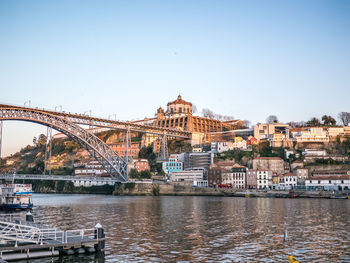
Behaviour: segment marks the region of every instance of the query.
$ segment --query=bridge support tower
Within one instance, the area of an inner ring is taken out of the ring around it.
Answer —
[[[1,153],[2,147],[2,132],[3,122],[4,121],[0,120],[0,166],[1,164],[1,154],[2,152]]]
[[[165,133],[161,136],[160,141],[160,149],[158,155],[158,160],[163,161],[167,160],[168,158],[168,150],[167,139],[167,135]]]

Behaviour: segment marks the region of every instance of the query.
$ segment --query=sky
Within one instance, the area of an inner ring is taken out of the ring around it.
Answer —
[[[327,114],[336,117],[340,111],[350,111],[350,1],[328,0],[289,1],[249,0],[238,1],[212,0],[175,0],[85,1],[72,0],[32,1],[0,0],[0,103],[22,105],[30,99],[32,107],[53,109],[61,104],[64,111],[80,113],[91,111],[93,116],[106,117],[115,113],[119,120],[133,120],[153,116],[159,106],[164,107],[180,93],[184,99],[195,104],[199,113],[205,107],[215,112],[256,123],[265,121],[267,116],[273,114],[282,122],[307,120]],[[6,156],[33,142],[33,137],[46,132],[46,127],[31,123],[6,121],[3,125],[2,156]]]

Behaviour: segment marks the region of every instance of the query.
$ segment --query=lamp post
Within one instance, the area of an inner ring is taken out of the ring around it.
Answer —
[[[24,102],[24,106],[25,108],[28,103],[28,107],[31,107],[31,100],[26,101]]]
[[[58,111],[62,111],[62,105],[57,105],[59,106],[55,106],[55,111],[57,111],[57,109],[61,109]]]

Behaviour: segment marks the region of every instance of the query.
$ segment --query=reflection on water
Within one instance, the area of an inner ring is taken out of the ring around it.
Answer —
[[[350,237],[348,233],[350,229],[350,200],[294,199],[200,197],[123,197],[84,195],[49,195],[39,194],[34,196],[35,207],[33,213],[36,221],[55,226],[62,229],[91,228],[98,222],[105,228],[107,239],[105,257],[90,256],[68,257],[61,259],[43,259],[31,262],[140,262],[158,261],[167,262],[181,261],[269,262],[287,262],[287,256],[292,254],[302,262],[350,262]],[[287,242],[283,244],[283,232],[286,227],[288,232]]]

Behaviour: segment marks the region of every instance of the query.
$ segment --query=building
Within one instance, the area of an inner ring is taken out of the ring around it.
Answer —
[[[256,175],[257,173],[257,189],[261,190],[266,189],[270,189],[272,185],[272,171],[270,170],[257,170]]]
[[[170,175],[174,172],[183,171],[183,162],[182,162],[178,160],[178,156],[170,156],[168,161],[163,162],[162,167],[163,171],[167,174]]]
[[[236,164],[229,170],[227,170],[223,172],[222,177],[222,184],[232,185],[233,189],[246,189],[246,175],[247,167],[241,166]]]
[[[250,135],[246,141],[248,146],[249,145],[257,145],[259,143],[257,139],[255,137],[251,136]]]
[[[203,170],[185,170],[183,171],[175,171],[171,173],[170,180],[173,182],[180,182],[187,181],[192,182],[193,185],[198,183],[197,182],[197,181],[202,182],[203,180]],[[195,182],[197,183],[194,183]]]
[[[206,118],[193,115],[192,107],[192,103],[186,101],[182,99],[181,95],[179,95],[176,100],[168,103],[166,112],[162,107],[158,108],[153,126],[163,128],[172,128],[190,132],[192,133],[192,144],[199,144],[203,143],[204,138],[204,134],[210,132],[221,132],[225,130],[230,130],[239,129],[244,127],[244,123],[240,120],[228,121],[222,121],[212,118]]]
[[[123,142],[119,142],[121,143],[114,143],[110,144],[110,146],[120,157],[125,158],[126,154],[126,144]],[[140,143],[138,142],[134,143],[133,141],[130,146],[129,144],[128,151],[128,156],[130,156],[135,159],[139,157],[138,156],[140,149]]]
[[[327,130],[328,136],[331,141],[335,141],[338,136],[344,136],[344,127],[329,127]]]
[[[253,160],[253,169],[256,170],[269,170],[273,172],[279,173],[283,173],[285,169],[284,162],[280,157],[258,157]]]
[[[237,149],[247,149],[247,141],[245,140],[241,137],[235,137],[235,139],[233,143],[229,144],[229,148],[230,150]]]
[[[208,172],[207,179],[208,177],[208,183],[209,187],[216,187],[221,184],[222,184],[222,179],[224,174],[229,173],[230,173],[230,169],[232,168],[235,163],[236,162],[231,162],[224,161],[222,162],[218,162],[214,164],[213,164],[209,167]]]
[[[266,140],[264,141],[269,141],[272,147],[276,147],[287,146],[289,139],[289,124],[273,123],[271,124],[259,124],[254,127],[254,137],[259,141]]]
[[[350,188],[350,175],[343,175],[339,176],[320,176],[316,178],[310,178],[304,182],[307,189],[316,189],[333,191],[334,190],[349,190]]]
[[[309,176],[309,170],[306,168],[296,168],[298,169],[294,169],[296,170],[294,171],[297,176],[298,183],[306,180]]]
[[[218,166],[214,166],[216,167],[210,167],[210,169],[208,171],[208,176],[207,174],[208,182],[208,186],[211,187],[216,187],[221,184],[222,184],[222,175],[225,171],[226,169],[222,167]]]
[[[246,188],[249,189],[257,189],[257,171],[253,169],[248,169],[246,175]]]
[[[327,132],[321,127],[312,127],[314,128],[309,128],[305,130],[302,130],[294,134],[295,139],[297,142],[298,143],[311,143],[309,142],[318,143],[325,143],[329,142],[329,138]]]
[[[147,159],[139,159],[134,162],[134,167],[139,173],[143,171],[150,170],[149,164]]]
[[[315,171],[311,171],[311,177],[315,178],[322,177],[333,177],[346,176],[350,175],[350,171],[346,170],[313,170]]]
[[[192,152],[203,152],[203,151],[202,147],[198,146],[196,146],[192,148]]]
[[[203,168],[205,168],[207,171],[209,168],[209,166],[213,163],[214,159],[214,154],[210,152],[204,153],[206,152],[199,153],[195,153],[191,152],[193,153],[184,153],[184,169]]]
[[[75,165],[76,167],[74,171],[75,176],[84,177],[82,176],[91,177],[111,177],[98,161],[91,161],[85,165],[81,164]]]
[[[297,175],[290,173],[285,173],[287,174],[280,175],[278,176],[279,180],[279,189],[282,190],[289,190],[294,189],[297,185]]]
[[[326,150],[312,149],[304,149],[302,153],[305,156],[327,156],[327,154]]]
[[[228,142],[211,142],[211,152],[216,153],[221,153],[229,150]]]

